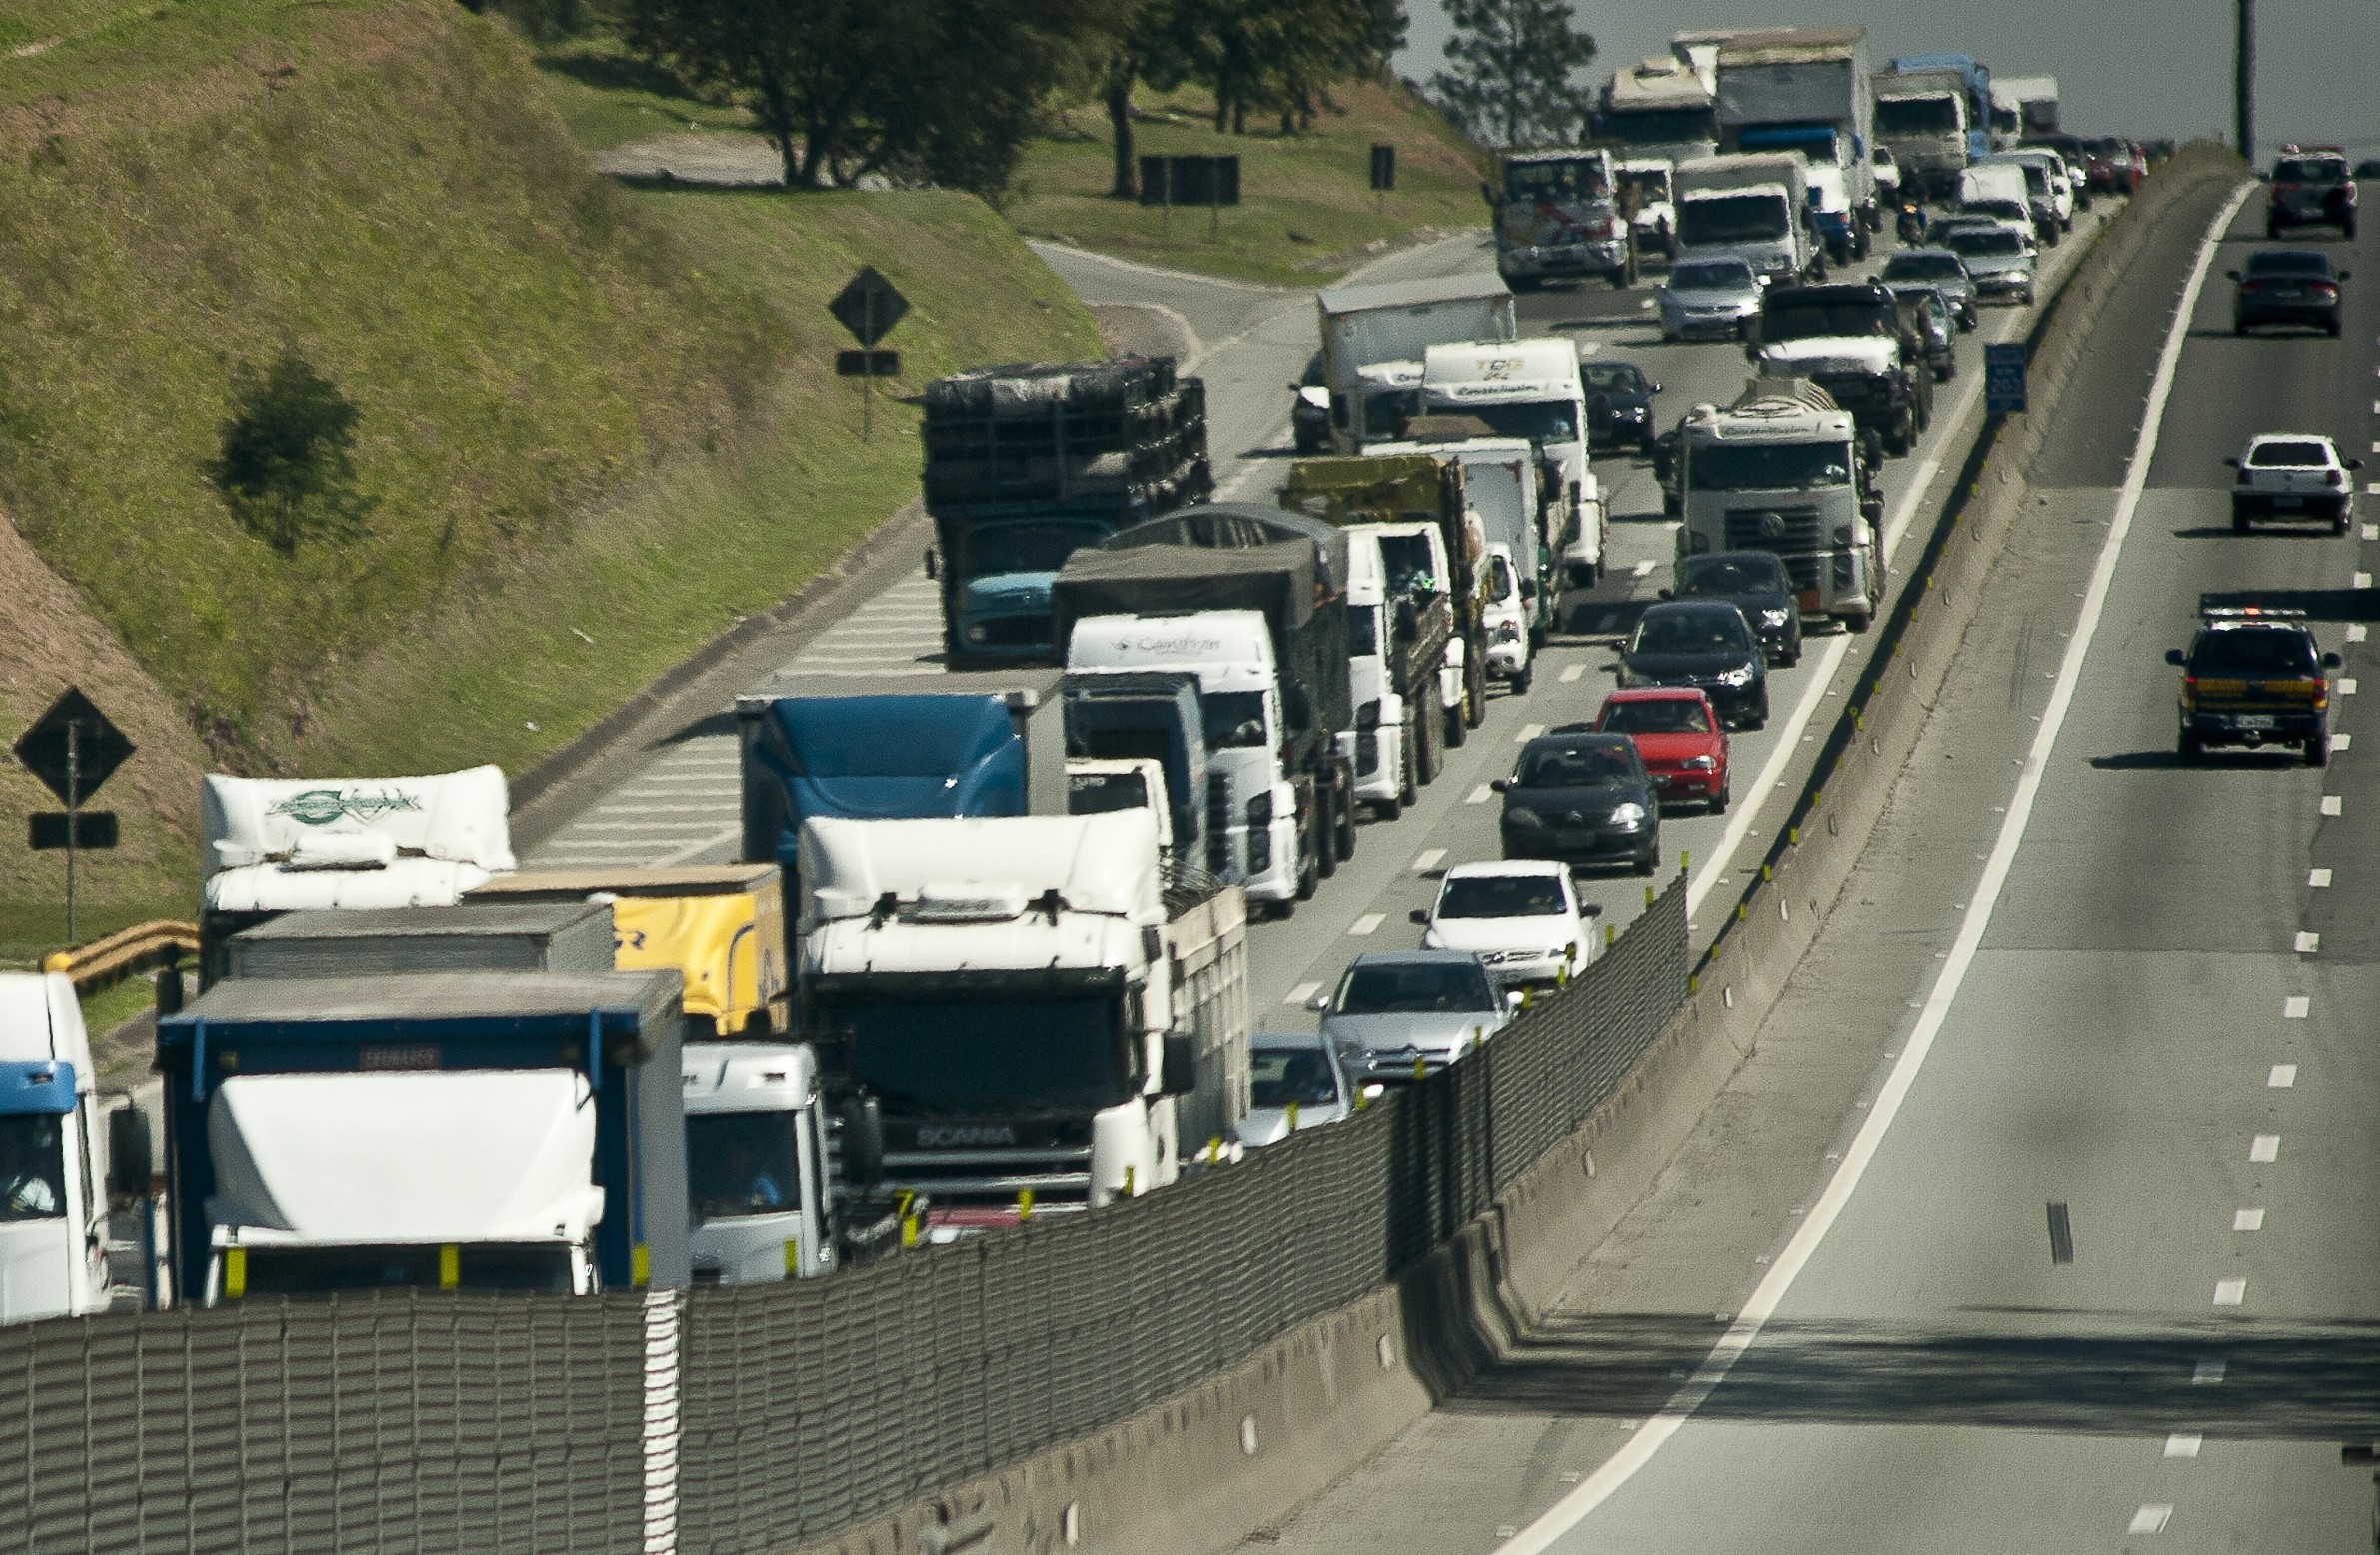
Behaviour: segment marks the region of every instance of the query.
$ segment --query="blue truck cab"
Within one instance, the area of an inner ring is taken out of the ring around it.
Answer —
[[[1051,587],[1066,558],[1078,549],[1097,546],[1110,534],[1155,515],[1145,496],[1112,495],[1067,502],[996,503],[948,508],[934,514],[938,540],[935,567],[943,573],[947,601],[946,652],[951,662],[1054,661],[1060,656],[1053,637]]]

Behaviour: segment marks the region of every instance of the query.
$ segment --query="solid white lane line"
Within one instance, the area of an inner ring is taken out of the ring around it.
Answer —
[[[2135,449],[2055,684],[1997,840],[1957,939],[1902,1052],[1835,1173],[1785,1248],[1695,1374],[1622,1447],[1512,1540],[1498,1547],[1497,1555],[1541,1555],[1623,1486],[1681,1428],[1758,1336],[1847,1204],[1924,1063],[1980,946],[2030,816],[2105,604],[2122,546],[2142,496],[2196,302],[2220,238],[2256,184],[2242,182],[2204,236],[2162,348]],[[1797,731],[1779,737],[1778,751],[1795,749]],[[1712,878],[1724,863],[1714,859]]]
[[[2133,1515],[2127,1527],[2127,1533],[2136,1535],[2161,1532],[2170,1520],[2173,1510],[2172,1504],[2153,1503],[2141,1505]]]
[[[1437,867],[1446,858],[1446,850],[1442,848],[1434,848],[1425,851],[1415,858],[1411,867],[1413,873],[1425,873]]]
[[[2308,887],[2317,889],[2330,888],[2334,872],[2329,868],[2315,868],[2309,871]]]
[[[1488,785],[1482,784],[1474,788],[1466,797],[1465,803],[1475,805],[1486,803],[1491,796],[1492,790]]]
[[[1582,678],[1586,667],[1582,664],[1574,664],[1562,670],[1558,678],[1561,683],[1567,684],[1574,683]]]
[[[1322,984],[1318,981],[1307,981],[1295,985],[1284,995],[1283,1004],[1302,1005],[1320,991]]]
[[[2253,1136],[2249,1153],[2250,1163],[2265,1164],[2276,1162],[2280,1143],[2280,1136],[2271,1134]]]
[[[2325,816],[2339,816],[2343,809],[2343,795],[2324,795],[2320,802],[2320,813]]]
[[[2231,1228],[2236,1232],[2256,1232],[2262,1229],[2266,1211],[2262,1206],[2236,1209]]]
[[[2223,1359],[2202,1359],[2195,1364],[2191,1379],[2192,1385],[2209,1385],[2222,1383],[2225,1378],[2228,1362]]]
[[[2299,1067],[2294,1064],[2275,1064],[2268,1069],[2267,1087],[2277,1089],[2294,1088]]]
[[[2283,1019],[2304,1019],[2310,1016],[2310,996],[2299,995],[2285,997]]]
[[[2217,1280],[2211,1304],[2218,1306],[2243,1306],[2247,1282],[2244,1276]]]
[[[1544,734],[1546,726],[1536,723],[1530,723],[1522,726],[1514,738],[1514,743],[1523,744]]]
[[[2204,1438],[2200,1433],[2174,1433],[2168,1435],[2165,1440],[2162,1456],[2168,1459],[2194,1459],[2199,1458]]]
[[[2295,936],[2293,948],[2297,953],[2308,954],[2318,952],[2320,935],[2316,932],[2300,931]]]
[[[1385,920],[1385,915],[1380,913],[1369,913],[1358,918],[1349,926],[1348,933],[1352,936],[1370,936],[1378,930]]]

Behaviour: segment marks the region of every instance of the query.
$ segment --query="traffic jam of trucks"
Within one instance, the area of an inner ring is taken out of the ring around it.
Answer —
[[[1498,696],[1532,696],[1539,650],[1564,628],[1564,596],[1608,577],[1611,513],[1591,457],[1650,455],[1676,535],[1677,579],[1741,575],[1747,638],[1789,666],[1806,630],[1866,631],[1885,604],[1882,472],[1927,426],[1943,318],[1970,329],[1979,299],[2032,291],[2031,256],[2097,188],[2128,189],[2143,156],[2060,133],[2054,79],[1996,75],[1968,54],[1900,55],[1872,72],[1857,28],[1693,31],[1600,87],[1576,144],[1511,148],[1486,183],[1495,264],[1470,275],[1320,289],[1313,366],[1293,390],[1293,447],[1259,500],[1216,501],[1204,383],[1165,356],[986,367],[935,380],[922,396],[923,484],[944,654],[916,680],[792,674],[734,702],[742,823],[730,863],[522,869],[502,771],[312,779],[205,777],[196,988],[161,974],[150,1088],[103,1092],[73,985],[58,973],[0,973],[0,1320],[402,1288],[557,1292],[775,1282],[1148,1194],[1359,1107],[1394,1075],[1323,1040],[1254,1030],[1250,938],[1315,896],[1376,826],[1412,807]],[[1655,423],[1648,377],[1619,435],[1611,373],[1585,374],[1575,334],[1526,334],[1514,294],[1553,284],[1634,287],[1655,267],[1707,302],[1661,304],[1665,338],[1711,314],[1748,361],[1742,393]],[[1499,863],[1464,889],[1499,901],[1548,887],[1577,908],[1562,864]],[[1263,1078],[1296,1063],[1337,1073],[1332,1102],[1279,1114]],[[1505,965],[1457,1024],[1484,1034],[1519,996]],[[1904,267],[1877,281],[1851,275],[1896,211]],[[1404,961],[1461,960],[1442,933]],[[1354,980],[1315,1006],[1353,1020]],[[1594,953],[1583,929],[1553,977]]]

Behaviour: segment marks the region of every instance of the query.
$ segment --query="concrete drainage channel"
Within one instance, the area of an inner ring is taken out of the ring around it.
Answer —
[[[1044,1552],[1078,1548],[1187,1555],[1231,1548],[1352,1470],[1518,1343],[1579,1262],[1639,1199],[1740,1065],[1855,865],[1931,711],[2025,495],[2025,475],[2082,357],[2097,315],[2169,210],[2212,185],[2237,185],[2242,165],[2221,149],[2193,147],[2166,164],[2101,235],[2031,334],[2030,415],[1977,429],[1955,493],[1906,584],[1792,816],[1697,967],[1687,1000],[1605,1104],[1511,1183],[1493,1205],[1399,1279],[1287,1333],[1241,1363],[1115,1426],[923,1500],[811,1548],[847,1555],[946,1555],[954,1551]]]

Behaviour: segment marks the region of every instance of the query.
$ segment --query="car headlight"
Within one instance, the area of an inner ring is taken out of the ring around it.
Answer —
[[[1791,614],[1786,608],[1767,608],[1760,611],[1761,626],[1773,628],[1781,628],[1787,625]]]
[[[1525,828],[1542,828],[1545,824],[1544,817],[1534,810],[1527,808],[1513,808],[1504,815],[1504,824]]]
[[[1616,413],[1619,418],[1630,420],[1642,420],[1646,414],[1646,408],[1638,405],[1625,405],[1617,408]]]
[[[1757,673],[1753,665],[1745,663],[1722,672],[1715,678],[1718,684],[1732,688],[1739,688],[1749,685]]]
[[[1709,771],[1715,767],[1715,759],[1707,755],[1701,755],[1687,759],[1681,764],[1684,769],[1694,771]]]
[[[1614,829],[1627,830],[1634,829],[1641,825],[1646,817],[1645,806],[1630,801],[1619,806],[1610,812],[1609,820]]]

